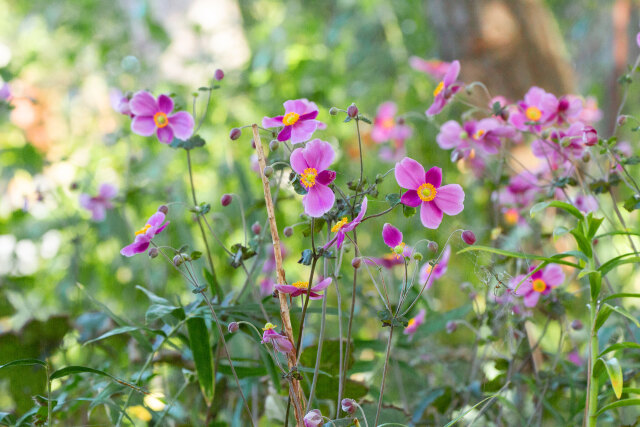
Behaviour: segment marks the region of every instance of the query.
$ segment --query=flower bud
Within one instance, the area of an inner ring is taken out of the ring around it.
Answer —
[[[229,322],[228,329],[229,333],[234,333],[238,331],[239,327],[238,323],[236,322],[231,322],[230,324]]]
[[[583,135],[583,143],[588,146],[591,146],[596,145],[598,141],[598,137],[597,132],[592,126],[585,126],[582,131]]]
[[[289,226],[288,226],[284,228],[283,233],[285,237],[291,237],[293,234],[293,228]]]
[[[279,149],[280,143],[278,140],[274,139],[275,140],[270,141],[269,146],[270,151],[275,151]]]
[[[618,126],[622,126],[626,121],[627,120],[627,116],[625,115],[620,115],[617,119],[617,124]]]
[[[185,262],[185,258],[183,254],[178,254],[174,256],[172,261],[174,265],[174,266],[178,267]]]
[[[470,230],[466,230],[462,232],[461,237],[463,241],[469,245],[473,245],[476,241],[476,237],[474,233]]]
[[[224,74],[223,70],[219,69],[216,69],[214,73],[214,78],[216,81],[220,81],[224,78]]]
[[[230,132],[229,136],[231,140],[236,140],[240,137],[242,133],[241,129],[237,128],[232,128]]]
[[[583,324],[580,320],[576,319],[577,320],[573,320],[571,324],[572,329],[577,330],[575,331],[583,329]]]
[[[341,407],[344,412],[353,415],[356,411],[357,406],[355,401],[352,399],[346,398],[341,400]]]
[[[157,257],[159,253],[158,249],[154,247],[150,249],[149,248],[148,255],[151,259],[152,257],[152,259]]]
[[[78,189],[78,183],[76,182],[72,182],[70,186],[71,191],[72,190],[74,190]]]
[[[435,253],[438,251],[439,247],[437,243],[433,241],[430,241],[427,246],[429,251],[433,253]]]
[[[446,332],[450,334],[456,331],[457,327],[457,322],[455,321],[448,321],[446,324]]]
[[[419,252],[414,252],[412,255],[413,260],[417,261],[421,261],[423,259],[423,255]]]
[[[360,266],[362,261],[360,257],[356,257],[352,260],[351,264],[354,269],[358,269]]]
[[[273,175],[274,171],[273,167],[269,166],[266,166],[263,171],[265,177],[269,178]]]
[[[404,125],[406,121],[404,117],[403,116],[399,116],[396,121],[397,124],[400,125]]]
[[[339,110],[335,107],[331,107],[329,111],[329,114],[333,116],[337,115],[338,111]]]
[[[252,149],[256,149],[256,144],[255,140],[252,139],[251,143]]]
[[[221,198],[221,205],[224,207],[228,206],[232,201],[232,195],[230,194],[224,194]]]
[[[261,231],[261,224],[257,221],[251,226],[251,230],[255,235],[259,235]]]
[[[319,427],[324,424],[323,419],[321,412],[317,409],[313,409],[306,414],[303,420],[305,427]]]
[[[168,206],[164,205],[162,205],[158,207],[158,211],[161,212],[166,215],[168,212]]]
[[[352,118],[356,118],[358,114],[359,111],[355,103],[353,103],[348,107],[347,112],[348,116]]]
[[[589,152],[587,152],[587,151],[583,153],[582,160],[583,162],[587,163],[591,160],[591,156]]]

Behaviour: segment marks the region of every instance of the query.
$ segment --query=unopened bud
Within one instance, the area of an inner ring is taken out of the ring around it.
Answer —
[[[617,118],[617,122],[618,126],[622,126],[626,121],[627,120],[627,116],[625,115],[621,115]]]
[[[585,126],[582,131],[583,135],[583,143],[588,146],[591,146],[596,145],[598,141],[598,137],[597,132],[592,126]]]
[[[456,331],[457,327],[457,322],[455,321],[448,321],[446,324],[446,332],[450,334]]]
[[[577,320],[573,320],[571,324],[572,329],[577,330],[575,331],[583,329],[583,324],[580,320],[576,319]]]
[[[351,415],[355,413],[357,407],[356,402],[352,399],[346,398],[341,400],[341,407],[344,412],[349,414]]]
[[[352,260],[351,264],[354,269],[358,269],[360,267],[361,263],[362,262],[360,257],[356,257]]]
[[[329,111],[329,114],[333,116],[337,115],[338,111],[339,110],[335,107],[331,107]]]
[[[404,125],[406,121],[404,117],[403,116],[399,116],[396,121],[398,125]]]
[[[251,227],[251,231],[256,235],[259,235],[261,231],[261,227],[260,223],[256,221]]]
[[[429,251],[433,253],[435,253],[438,251],[439,247],[437,243],[433,241],[430,241],[427,246]]]
[[[228,206],[232,201],[232,195],[230,194],[224,194],[221,198],[221,205],[224,207]]]
[[[236,322],[231,322],[230,324],[229,322],[228,329],[229,333],[234,333],[238,331],[239,327],[238,323]]]
[[[269,178],[273,175],[274,171],[273,167],[269,166],[266,166],[263,171],[265,177]]]
[[[174,266],[178,267],[185,262],[185,258],[183,254],[178,254],[174,256],[172,261],[174,265]]]
[[[463,241],[469,245],[473,245],[476,241],[476,237],[474,233],[470,230],[466,230],[462,232],[461,237]]]
[[[214,73],[214,79],[218,81],[220,81],[224,78],[224,74],[223,70],[219,69],[216,69]]]
[[[284,228],[283,233],[285,237],[291,237],[293,234],[293,228],[289,226],[288,226]]]
[[[419,252],[414,252],[412,255],[413,260],[417,261],[421,261],[423,259],[423,255]]]
[[[241,129],[237,128],[232,128],[234,129],[231,129],[229,136],[231,140],[236,140],[240,137],[242,133]]]
[[[347,112],[348,116],[352,118],[356,118],[358,114],[359,111],[355,103],[353,103],[348,107]]]
[[[274,139],[275,140],[270,141],[269,146],[270,151],[275,151],[279,149],[280,143],[278,140]]]
[[[72,182],[70,186],[71,191],[72,190],[76,190],[78,187],[78,183],[76,182]]]
[[[168,212],[168,206],[164,205],[160,205],[162,206],[159,206],[158,211],[161,212],[166,215]]]
[[[148,255],[151,259],[152,257],[152,259],[157,257],[159,253],[158,249],[154,247],[150,249],[149,248]]]

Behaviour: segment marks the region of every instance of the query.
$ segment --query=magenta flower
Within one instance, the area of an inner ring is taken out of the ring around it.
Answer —
[[[389,223],[385,223],[383,227],[382,235],[384,243],[390,248],[395,258],[400,259],[403,257],[410,257],[413,251],[414,250],[403,242],[403,235],[401,231]]]
[[[403,332],[406,336],[407,335],[413,336],[417,330],[419,326],[425,323],[426,313],[425,309],[420,309],[417,315],[409,320],[408,323]]]
[[[398,256],[394,253],[387,253],[383,257],[369,258],[364,258],[365,263],[369,265],[380,266],[385,268],[390,269],[396,266],[405,264],[404,258]],[[409,256],[410,254],[406,255]]]
[[[97,222],[104,221],[106,214],[106,210],[114,208],[111,201],[117,194],[117,187],[107,183],[102,183],[99,189],[98,195],[93,197],[88,194],[84,193],[79,196],[80,205],[91,212],[93,220]]]
[[[131,257],[136,254],[143,253],[147,250],[153,238],[164,230],[169,223],[169,220],[163,224],[166,215],[163,212],[157,211],[149,219],[143,228],[135,232],[135,238],[133,243],[123,248],[120,252],[123,256]]]
[[[549,110],[549,115],[546,121],[562,125],[575,120],[579,117],[583,107],[583,101],[578,97],[567,95],[568,96],[563,96],[558,99],[553,95],[551,95],[555,100],[555,104],[552,109]]]
[[[523,100],[518,103],[516,108],[511,112],[509,119],[510,123],[519,130],[528,131],[536,133],[540,132],[542,125],[548,122],[557,111],[558,102],[556,97],[552,94],[546,92],[542,89],[534,86],[529,89]]]
[[[455,120],[448,121],[441,126],[440,131],[436,138],[437,143],[441,148],[446,149],[456,148],[466,155],[464,157],[473,157],[472,150],[478,147],[488,154],[494,154],[498,153],[501,143],[501,138],[512,138],[516,132],[512,127],[503,125],[496,118],[486,118],[479,121],[467,121],[461,126]]]
[[[260,296],[264,298],[265,297],[273,294],[275,284],[273,280],[270,278],[263,278],[260,283]]]
[[[373,128],[371,132],[371,138],[378,143],[382,143],[391,140],[396,140],[403,141],[409,138],[412,133],[411,128],[403,124],[396,121],[395,116],[397,112],[397,108],[394,102],[389,101],[379,105],[376,115],[374,119]]]
[[[4,83],[0,88],[0,100],[8,101],[12,98],[11,92],[10,85],[9,87],[8,83]]]
[[[434,267],[428,262],[423,265],[420,271],[419,279],[421,283],[426,283],[426,289],[430,289],[432,285],[435,280],[440,278],[447,272],[451,251],[450,245],[447,245],[444,250],[440,260]]]
[[[292,152],[290,159],[291,167],[300,177],[300,182],[304,186],[308,193],[303,197],[303,204],[306,214],[312,217],[320,217],[330,210],[333,205],[335,200],[335,196],[333,192],[328,186],[335,179],[336,173],[327,169],[333,161],[335,156],[335,152],[329,143],[318,139],[314,139],[307,144],[305,148],[298,148]]]
[[[263,329],[263,334],[261,342],[262,344],[271,343],[277,351],[287,354],[293,350],[293,346],[290,340],[284,335],[279,333],[274,330],[276,326],[270,323],[266,323]]]
[[[433,93],[434,97],[434,100],[432,104],[426,112],[427,117],[433,116],[441,112],[446,105],[458,91],[462,89],[462,84],[456,81],[457,78],[460,71],[460,64],[457,60],[452,62],[442,80],[436,87]]]
[[[539,158],[544,159],[548,162],[547,165],[556,170],[563,164],[572,158],[576,159],[580,159],[584,153],[583,136],[584,125],[580,122],[576,122],[565,129],[550,132],[549,136],[549,140],[543,139],[537,139],[531,144],[531,148],[534,155]]]
[[[322,248],[326,250],[335,244],[338,250],[341,248],[347,232],[354,230],[361,222],[367,210],[368,200],[366,196],[363,199],[359,214],[351,221],[349,223],[347,217],[344,217],[333,226],[331,230],[332,232],[336,233],[332,239]]]
[[[303,420],[304,422],[304,427],[319,427],[323,426],[324,422],[322,415],[319,409],[313,409],[306,414]]]
[[[437,81],[443,79],[450,67],[451,63],[439,60],[426,60],[416,56],[411,56],[409,59],[409,65],[414,69],[425,73],[432,77]]]
[[[601,119],[603,115],[602,110],[599,109],[596,98],[592,97],[587,97],[584,101],[582,110],[576,120],[585,123],[592,124],[597,122]]]
[[[290,285],[275,284],[275,287],[278,291],[286,294],[290,294],[291,297],[303,296],[309,293],[309,298],[313,300],[321,299],[323,295],[318,293],[323,291],[331,284],[332,280],[331,278],[326,278],[318,283],[309,290],[309,282],[303,281],[297,281]]]
[[[574,348],[572,351],[567,354],[567,360],[577,366],[582,366],[584,363],[584,361],[580,355],[580,354],[577,348]]]
[[[580,194],[574,198],[574,205],[582,212],[586,214],[590,212],[595,212],[599,209],[599,204],[597,200],[594,196],[590,195],[584,195]]]
[[[423,166],[416,161],[408,157],[397,163],[395,169],[395,176],[399,185],[408,190],[401,196],[401,203],[407,206],[414,207],[422,206],[420,214],[422,223],[427,228],[436,229],[440,225],[444,212],[448,215],[456,215],[463,211],[465,194],[460,185],[452,184],[441,186],[442,178],[442,170],[438,167],[433,167],[425,173]]]
[[[561,268],[558,265],[552,264],[534,273],[521,284],[517,290],[516,289],[519,283],[523,281],[526,275],[518,275],[511,279],[508,286],[514,291],[516,296],[522,296],[525,307],[535,307],[541,295],[548,295],[552,289],[563,283],[565,277]],[[529,270],[531,272],[537,267],[531,266]]]
[[[296,100],[289,100],[284,103],[285,113],[283,116],[269,117],[263,117],[262,126],[266,128],[272,128],[284,126],[277,136],[278,141],[284,141],[291,140],[292,144],[302,143],[310,139],[315,131],[322,122],[315,120],[318,114],[318,108],[316,104],[305,99],[300,99]]]
[[[192,136],[194,125],[194,120],[191,114],[183,111],[172,114],[174,103],[172,99],[168,96],[163,94],[159,96],[157,100],[148,92],[141,91],[134,94],[130,101],[129,105],[131,112],[134,116],[131,124],[131,128],[134,133],[143,136],[151,136],[155,131],[159,141],[166,144],[172,143],[174,137],[185,140]]]
[[[121,114],[130,116],[132,119],[134,116],[130,107],[130,95],[125,95],[118,89],[112,89],[110,92],[110,99],[112,108],[117,112]]]

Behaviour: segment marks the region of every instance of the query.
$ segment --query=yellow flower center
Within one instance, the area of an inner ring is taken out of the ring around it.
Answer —
[[[144,227],[139,230],[135,232],[135,235],[139,235],[144,234],[152,227],[150,224],[146,224]]]
[[[285,114],[283,118],[283,124],[287,126],[293,125],[298,121],[300,116],[296,113],[294,112],[290,112],[286,114]]]
[[[163,128],[167,126],[168,126],[169,122],[167,115],[163,112],[157,112],[153,117],[154,122],[157,127],[159,128]]]
[[[383,119],[381,123],[382,127],[386,129],[390,129],[394,127],[395,123],[395,122],[394,118],[390,117],[386,117],[388,118]]]
[[[430,274],[433,268],[431,264],[427,264],[427,266],[425,270],[425,271],[427,275]]]
[[[547,285],[545,281],[541,279],[535,279],[533,282],[533,283],[532,287],[534,291],[541,293],[545,291],[547,287]]]
[[[475,158],[476,154],[475,149],[472,148],[469,152],[468,158],[471,160],[473,160]]]
[[[415,318],[410,318],[412,319],[409,319],[408,323],[407,328],[413,326],[416,322]]]
[[[479,139],[486,133],[485,130],[481,129],[479,129],[474,133],[473,138],[477,140],[478,139]]]
[[[299,281],[292,283],[292,287],[293,286],[299,289],[308,289],[309,285],[309,283],[305,281]]]
[[[434,90],[433,93],[434,97],[439,95],[442,91],[444,88],[444,83],[445,82],[441,81]]]
[[[531,106],[526,109],[525,114],[527,118],[531,121],[537,121],[541,119],[542,113],[537,107]]]
[[[424,183],[417,189],[417,193],[419,197],[422,201],[428,202],[433,200],[436,196],[437,192],[435,188],[432,184],[428,183]]]
[[[347,217],[344,217],[332,227],[331,232],[336,232],[340,230],[348,221]]]
[[[275,325],[269,322],[267,322],[262,330],[264,331],[271,330],[275,329],[276,327]]]
[[[516,224],[519,218],[519,214],[517,210],[514,208],[510,208],[504,213],[504,217],[505,221],[509,224],[512,225]]]
[[[304,186],[308,189],[314,186],[316,182],[316,177],[318,174],[317,170],[314,168],[308,168],[306,169],[305,169],[303,174],[301,174],[301,181]]]

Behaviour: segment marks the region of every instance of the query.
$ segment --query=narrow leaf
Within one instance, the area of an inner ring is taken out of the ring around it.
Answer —
[[[210,343],[209,332],[204,319],[200,317],[189,317],[186,322],[189,336],[190,346],[196,367],[196,371],[203,395],[208,404],[213,401],[215,386],[213,363],[212,347]]]

